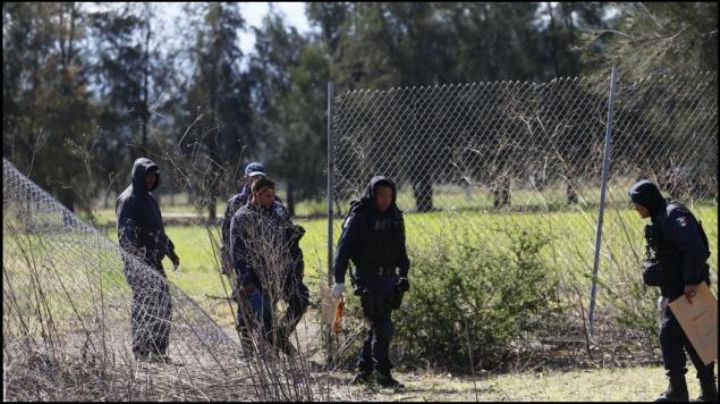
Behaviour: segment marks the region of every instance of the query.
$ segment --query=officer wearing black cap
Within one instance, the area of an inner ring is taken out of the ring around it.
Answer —
[[[262,177],[266,176],[265,168],[260,162],[252,162],[246,166],[244,171],[243,184],[241,191],[230,198],[227,203],[223,221],[221,227],[221,272],[227,275],[231,272],[229,270],[232,266],[229,256],[229,231],[231,222],[234,215],[242,206],[246,205],[250,195],[250,190],[253,182]],[[273,208],[284,210],[284,208],[280,202]]]
[[[238,293],[238,311],[237,316],[238,328],[243,338],[248,336],[247,332],[257,323],[261,325],[263,337],[289,355],[294,355],[296,351],[289,339],[309,304],[309,291],[302,281],[302,266],[298,267],[297,254],[299,236],[293,234],[290,221],[281,221],[273,211],[275,183],[264,177],[252,183],[250,201],[239,209],[233,217],[230,227],[230,255],[236,275],[236,289]],[[287,302],[287,310],[285,316],[279,322],[277,330],[273,329],[274,305],[281,298]],[[256,321],[249,321],[245,311],[248,307]],[[282,290],[276,290],[276,286],[280,286]],[[301,261],[303,254],[299,252]]]
[[[660,304],[663,309],[660,330],[660,342],[664,365],[669,381],[669,388],[655,402],[688,401],[688,394],[685,377],[686,369],[686,350],[696,369],[702,392],[698,400],[717,402],[718,396],[713,363],[706,366],[695,351],[667,303],[681,297],[691,302],[697,287],[702,281],[710,285],[709,267],[706,261],[710,254],[706,236],[701,225],[687,207],[672,200],[663,198],[657,185],[647,180],[642,180],[633,185],[629,191],[630,198],[641,218],[651,218],[651,224],[646,226],[645,233],[648,244],[652,250],[654,257],[644,263],[643,279],[647,285],[660,287],[662,296]]]
[[[359,372],[352,381],[352,385],[368,383],[374,369],[377,373],[377,381],[381,386],[398,388],[405,387],[391,376],[392,365],[388,353],[390,341],[394,332],[391,316],[391,310],[398,308],[403,293],[409,289],[408,274],[410,263],[406,252],[404,224],[402,212],[396,205],[396,187],[393,181],[383,176],[373,177],[360,201],[353,201],[340,238],[334,266],[334,275],[335,283],[332,288],[332,295],[339,298],[344,292],[344,280],[349,261],[352,260],[356,270],[351,274],[355,284],[355,293],[360,296],[364,315],[369,322],[370,329],[358,359]]]
[[[279,331],[279,338],[281,345],[287,352],[291,352],[293,348],[289,341],[289,337],[292,333],[309,305],[309,290],[303,282],[304,274],[304,258],[300,245],[300,241],[305,232],[304,227],[292,223],[289,213],[282,203],[281,199],[275,194],[273,184],[273,201],[271,206],[267,211],[275,224],[282,233],[289,248],[292,260],[291,267],[284,273],[283,288],[283,299],[288,303],[287,312],[281,323],[283,325]],[[228,201],[221,229],[221,272],[233,278],[233,261],[231,255],[231,224],[236,213],[243,207],[247,205],[252,194],[251,190],[254,183],[263,178],[268,179],[263,163],[253,162],[246,166],[243,186],[241,192],[231,197]],[[244,334],[247,330],[243,323],[238,321],[238,330]],[[239,299],[236,281],[232,297]]]

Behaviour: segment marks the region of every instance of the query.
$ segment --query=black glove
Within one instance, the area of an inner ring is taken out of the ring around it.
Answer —
[[[408,279],[404,277],[400,277],[402,278],[399,278],[395,286],[396,290],[400,292],[404,292],[408,291],[410,287]]]
[[[305,230],[303,226],[299,225],[293,225],[291,229],[292,238],[297,241],[298,241],[304,236],[305,232]]]
[[[667,280],[666,277],[667,276],[662,267],[660,263],[656,260],[652,259],[643,261],[643,280],[645,285],[655,287],[663,287]]]
[[[180,263],[179,258],[175,252],[173,251],[172,250],[169,256],[169,257],[174,266],[177,267],[179,264]]]

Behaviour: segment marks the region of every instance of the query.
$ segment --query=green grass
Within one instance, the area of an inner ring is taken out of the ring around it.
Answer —
[[[408,247],[411,255],[442,239],[471,241],[495,250],[510,246],[509,230],[534,229],[550,237],[550,244],[541,251],[543,255],[567,282],[580,282],[581,292],[587,293],[592,271],[593,247],[597,209],[574,207],[564,211],[530,213],[488,210],[451,212],[409,213],[405,215]],[[225,322],[232,315],[225,308],[222,301],[208,300],[207,296],[225,296],[230,287],[218,271],[217,252],[213,250],[207,228],[203,226],[167,226],[166,231],[175,244],[182,263],[178,273],[170,271],[171,264],[167,258],[164,263],[170,281],[199,302],[211,313],[217,313],[216,321]],[[642,258],[644,244],[642,229],[646,222],[627,206],[608,208],[605,213],[600,271],[600,281],[611,287],[627,280],[627,271],[631,276],[641,277],[636,256]],[[306,263],[306,281],[314,294],[319,284],[327,281],[327,219],[296,219],[307,231],[301,243]],[[713,252],[717,255],[718,247],[717,210],[715,205],[696,205],[691,207],[695,214],[704,221]],[[342,218],[336,218],[333,222],[334,250],[341,232]],[[115,271],[115,277],[106,281],[112,285],[123,281],[121,271]],[[106,233],[116,243],[117,237],[115,228],[106,228]],[[713,278],[717,279],[717,260],[711,259]],[[219,239],[219,228],[211,227],[212,238]],[[4,251],[8,251],[5,244],[13,238],[4,237]],[[598,305],[604,301],[600,294]],[[62,235],[48,237],[62,239]]]
[[[353,399],[378,399],[398,401],[440,400],[445,401],[466,400],[559,401],[645,401],[653,399],[666,388],[666,380],[661,365],[649,367],[540,372],[525,372],[484,377],[475,381],[468,377],[450,377],[446,375],[420,374],[397,372],[396,376],[409,387],[398,394],[385,389],[354,387],[347,388]],[[495,248],[505,248],[510,244],[504,229],[535,228],[552,237],[551,244],[543,250],[546,258],[556,263],[556,269],[562,273],[588,273],[591,269],[596,209],[588,208],[554,213],[484,212],[459,212],[450,220],[445,212],[406,214],[408,244],[411,250],[423,248],[441,237],[467,237],[474,242],[484,243]],[[171,273],[168,259],[164,262],[170,281],[199,302],[221,326],[231,326],[234,307],[221,300],[208,299],[207,295],[224,297],[223,279],[218,271],[216,253],[212,248],[207,228],[200,226],[168,226],[166,230],[174,242],[181,261],[180,273]],[[647,223],[633,211],[625,207],[607,209],[605,219],[601,279],[612,280],[623,265],[634,265],[630,248],[642,254],[642,226]],[[323,219],[296,221],[307,229],[301,242],[306,262],[306,280],[311,286],[311,293],[317,294],[317,284],[327,279],[327,221]],[[63,253],[63,235],[48,236],[7,235],[3,235],[4,271],[15,267],[21,272],[25,264],[17,253],[19,243],[32,252],[38,262],[50,261],[65,265],[50,257]],[[717,206],[709,205],[690,207],[705,224],[713,254],[718,252]],[[125,285],[121,270],[117,267],[103,273],[103,281],[110,285]],[[692,367],[687,376],[691,397],[697,397],[699,391]],[[87,254],[81,265],[91,267],[93,254],[79,249],[72,254]],[[342,219],[335,219],[334,224],[335,247],[339,238]],[[59,317],[72,314],[67,306],[54,313]],[[118,258],[98,256],[98,261],[119,263]],[[717,259],[710,259],[710,264],[717,279]],[[113,241],[117,240],[115,229],[107,229],[107,234]],[[343,379],[350,379],[350,373],[334,374]],[[62,276],[71,276],[72,272],[53,271]],[[219,229],[211,228],[212,235],[217,239]],[[14,261],[6,261],[9,253],[15,254]],[[459,226],[472,230],[461,234]],[[75,260],[82,255],[71,255]]]
[[[407,239],[412,260],[412,251],[426,247],[440,238],[455,237],[469,239],[473,242],[483,243],[490,248],[507,248],[510,244],[510,238],[504,232],[509,229],[537,229],[551,238],[551,243],[543,250],[543,254],[561,274],[571,274],[585,281],[581,290],[586,291],[592,269],[593,249],[596,212],[592,209],[547,213],[525,213],[513,212],[499,213],[459,212],[451,216],[444,212],[406,214]],[[200,226],[185,227],[169,226],[165,229],[175,245],[181,260],[181,270],[177,275],[168,270],[169,279],[189,295],[201,301],[206,300],[206,295],[225,296],[225,291],[206,227]],[[601,280],[612,284],[615,273],[622,269],[634,269],[637,265],[632,250],[642,258],[644,245],[642,230],[645,223],[632,209],[606,209],[603,236],[603,252],[599,271]],[[299,218],[296,222],[306,227],[306,233],[301,243],[306,263],[306,282],[313,287],[327,280],[327,221],[323,219],[305,220]],[[705,223],[715,223],[717,219],[717,208],[713,206],[695,206],[693,210]],[[717,227],[709,225],[706,228],[713,252],[717,252]],[[340,235],[342,219],[334,219],[334,251]],[[116,231],[109,228],[108,235],[116,241]],[[713,272],[717,273],[716,260],[710,260]],[[211,228],[214,239],[218,237],[219,229]],[[170,262],[166,258],[165,268],[170,269]]]

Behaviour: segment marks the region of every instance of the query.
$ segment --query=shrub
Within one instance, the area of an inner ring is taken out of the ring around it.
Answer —
[[[511,343],[542,329],[548,315],[561,311],[558,294],[558,277],[540,256],[541,249],[551,241],[543,235],[525,232],[515,233],[503,231],[511,241],[508,251],[496,251],[481,243],[471,241],[479,238],[466,235],[439,238],[429,249],[411,252],[412,269],[410,290],[406,295],[401,309],[394,312],[396,334],[391,348],[397,362],[468,371],[470,355],[475,367],[495,368],[510,350]]]

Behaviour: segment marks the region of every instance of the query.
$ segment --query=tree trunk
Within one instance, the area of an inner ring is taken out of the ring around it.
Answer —
[[[76,18],[75,5],[74,1],[69,4],[70,16],[70,32],[68,41],[67,62],[67,66],[69,66],[71,62],[73,55],[73,44],[75,32]]]
[[[61,189],[59,192],[59,200],[63,206],[64,206],[71,212],[75,212],[75,195],[71,189]],[[68,227],[72,226],[72,215],[68,212],[62,209],[61,213],[63,226]]]
[[[288,211],[290,216],[293,217],[295,216],[295,209],[294,192],[294,188],[292,182],[288,182],[287,193],[287,203]]]
[[[578,200],[576,192],[574,187],[568,182],[566,185],[566,191],[567,201],[568,205],[577,204]]]
[[[549,28],[551,48],[553,64],[556,77],[559,77],[561,73],[560,70],[557,53],[558,53],[556,40],[555,35],[555,23],[553,13],[553,8],[550,2],[547,2],[547,7],[550,20]]]
[[[151,31],[150,22],[146,20],[147,28],[145,42],[144,63],[143,74],[144,72],[142,93],[143,97],[141,102],[142,132],[142,148],[144,153],[148,153],[147,144],[147,129],[149,117],[149,100],[148,91],[150,70],[149,53]]]
[[[211,195],[209,198],[208,205],[209,220],[213,221],[216,220],[217,214],[217,199],[215,195]]]
[[[498,208],[510,205],[510,177],[507,175],[502,175],[502,176],[493,188],[493,194],[494,198],[493,207]]]
[[[510,205],[510,191],[511,179],[509,169],[506,168],[510,159],[510,149],[508,148],[501,147],[498,151],[496,159],[498,165],[496,173],[497,173],[497,178],[493,185],[493,190],[492,190],[494,198],[493,205],[494,208],[498,208]]]
[[[413,191],[416,204],[416,208],[418,212],[427,212],[433,210],[433,193],[432,182],[429,178],[425,177],[420,179],[416,179],[413,183]]]

